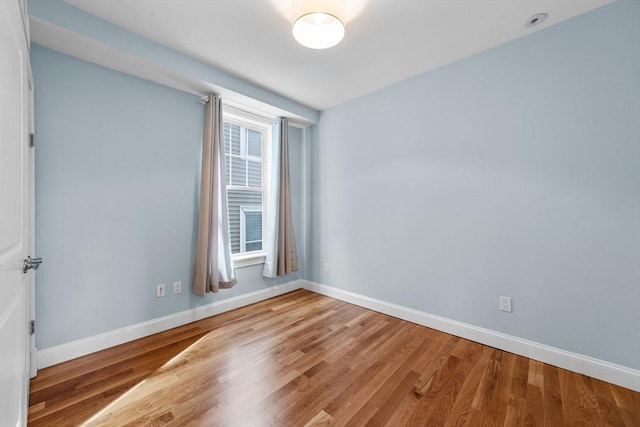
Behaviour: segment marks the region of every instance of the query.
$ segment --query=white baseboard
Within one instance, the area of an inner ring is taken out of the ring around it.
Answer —
[[[40,369],[147,336],[287,293],[302,288],[382,313],[526,357],[628,388],[640,392],[640,371],[583,355],[457,321],[332,287],[304,280],[296,280],[291,282],[223,300],[148,321],[38,351],[37,355],[38,365]]]
[[[302,287],[308,290],[398,318],[480,343],[588,376],[640,392],[640,371],[583,355],[575,353],[483,328],[379,300],[333,287],[303,280]]]
[[[131,341],[199,320],[284,294],[302,288],[302,283],[299,279],[291,282],[271,287],[261,290],[233,297],[166,316],[92,336],[38,351],[37,355],[38,363],[38,368],[44,368]]]

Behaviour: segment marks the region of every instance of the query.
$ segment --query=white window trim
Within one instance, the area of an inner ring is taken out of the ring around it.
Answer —
[[[234,268],[240,268],[249,266],[253,265],[264,264],[266,260],[266,252],[250,252],[248,253],[241,253],[233,255]]]
[[[261,145],[262,151],[261,161],[262,165],[262,235],[263,251],[242,252],[232,255],[235,268],[240,268],[252,265],[263,264],[266,259],[267,221],[269,208],[268,203],[269,199],[268,194],[268,188],[270,180],[271,151],[273,122],[272,120],[254,115],[250,113],[246,113],[234,108],[227,107],[223,107],[223,123],[226,122],[261,132],[263,140]],[[244,227],[244,216],[241,212],[240,219],[241,248],[243,247]],[[255,191],[258,188],[250,188],[234,186],[229,185],[228,189],[242,190],[242,189]],[[252,156],[246,156],[245,158],[256,159]],[[241,143],[241,152],[247,148],[243,148]]]

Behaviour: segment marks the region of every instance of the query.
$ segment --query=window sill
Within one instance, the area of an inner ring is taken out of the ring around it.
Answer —
[[[260,264],[264,264],[266,259],[266,252],[257,252],[255,253],[246,253],[234,255],[233,258],[234,268],[241,268]]]

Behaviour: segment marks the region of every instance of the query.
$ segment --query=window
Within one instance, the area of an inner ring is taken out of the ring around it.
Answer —
[[[231,249],[236,266],[248,265],[264,262],[265,255],[266,215],[266,182],[268,145],[271,140],[272,125],[268,120],[257,118],[225,107],[224,114],[224,138],[227,192]]]
[[[244,252],[259,251],[263,249],[262,218],[262,212],[259,208],[242,206],[240,208],[240,252]]]

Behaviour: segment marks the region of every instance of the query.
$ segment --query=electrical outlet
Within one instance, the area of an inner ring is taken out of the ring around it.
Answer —
[[[329,263],[327,262],[325,262],[324,265],[324,271],[325,273],[329,273],[330,269],[329,267]]]
[[[510,297],[501,296],[500,299],[500,310],[503,311],[508,312],[512,312],[512,298]]]
[[[166,296],[165,295],[165,284],[159,284],[157,285],[156,296],[157,298]]]
[[[181,281],[175,281],[177,282],[173,282],[173,294],[180,294],[182,291],[182,286]]]

